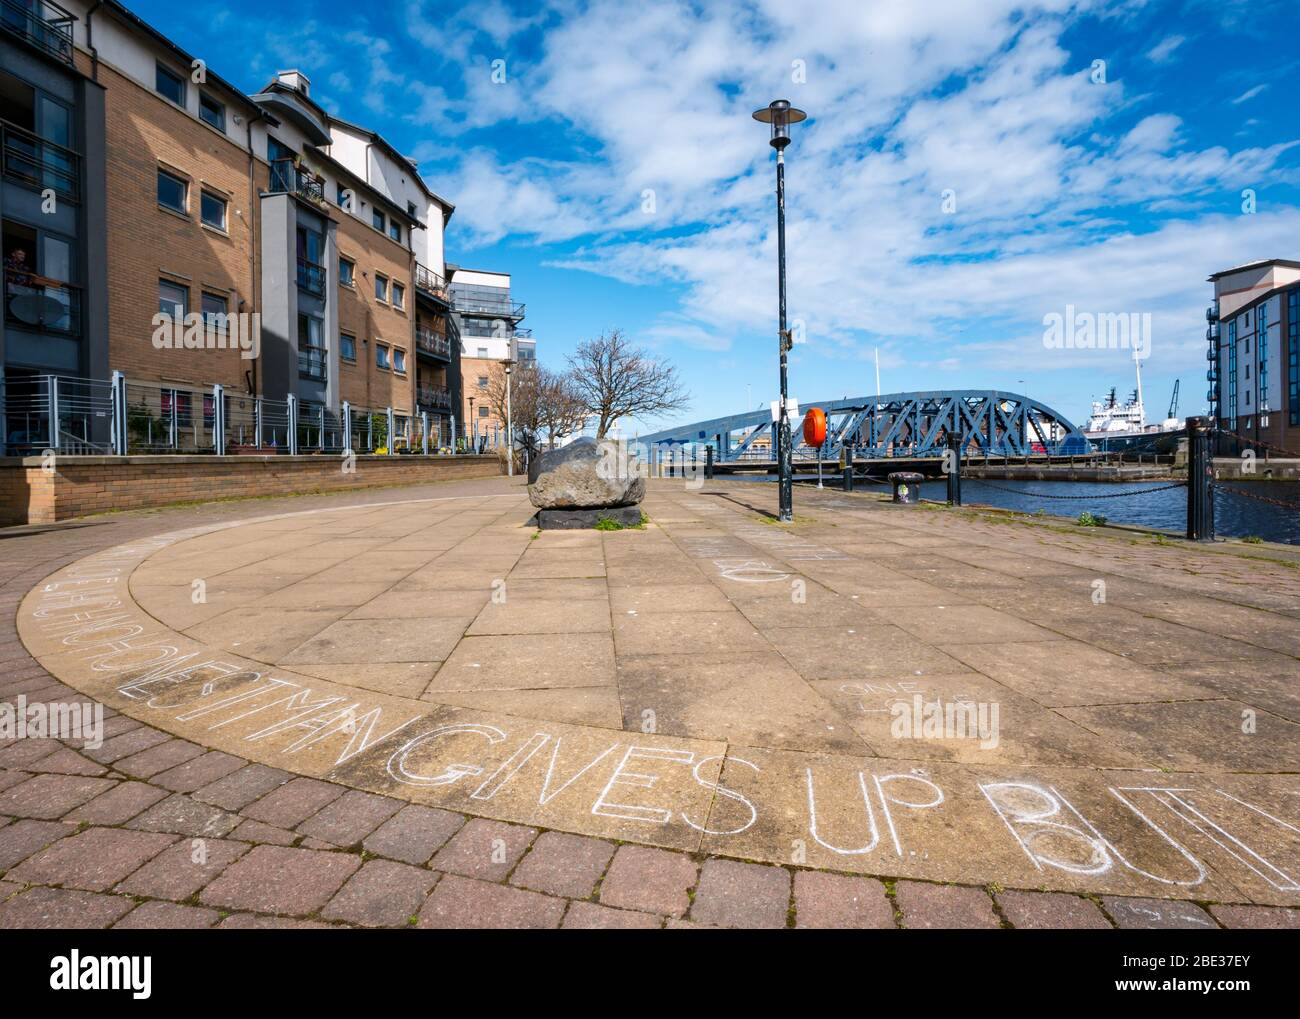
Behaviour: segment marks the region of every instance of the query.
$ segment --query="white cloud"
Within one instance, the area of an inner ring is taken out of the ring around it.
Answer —
[[[1184,36],[1176,34],[1166,37],[1149,50],[1146,55],[1150,60],[1156,63],[1164,63],[1169,61],[1173,55],[1187,40]]]

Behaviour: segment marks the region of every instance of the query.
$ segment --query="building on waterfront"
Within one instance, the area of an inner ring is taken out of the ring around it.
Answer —
[[[492,382],[502,372],[507,361],[532,362],[536,360],[536,346],[531,330],[519,326],[525,315],[525,305],[512,299],[510,274],[449,266],[456,322],[459,335],[463,400],[461,411],[466,420],[465,434],[495,443],[505,432],[507,409],[493,401],[493,392],[501,388]]]
[[[0,399],[5,406],[3,442],[24,443],[31,424],[24,409],[40,402],[40,377],[52,375],[105,378],[108,372],[107,321],[105,146],[105,91],[92,79],[90,58],[74,46],[76,15],[55,3],[33,0],[21,4],[6,2],[0,8],[0,230],[3,252],[3,313],[0,317]]]
[[[1207,351],[1210,413],[1221,430],[1239,437],[1237,441],[1221,436],[1217,451],[1232,454],[1255,443],[1265,443],[1282,450],[1300,450],[1300,261],[1267,258],[1212,274],[1208,281],[1214,284],[1214,302],[1207,310]]]
[[[111,371],[130,379],[131,427],[164,428],[167,445],[211,442],[213,384],[231,401],[224,418],[252,428],[252,396],[297,401],[299,417],[339,438],[344,404],[357,411],[393,407],[396,436],[419,443],[418,421],[428,420],[433,443],[449,443],[462,378],[444,256],[444,230],[454,207],[428,187],[415,165],[374,132],[327,113],[301,70],[281,71],[258,92],[249,96],[114,0],[67,0],[66,8],[42,1],[5,3],[0,21],[0,116],[3,120],[5,313],[0,343],[6,378],[56,375],[106,387]],[[157,315],[200,323],[196,342],[159,342]],[[5,401],[6,434],[22,427],[11,421],[16,401]],[[242,338],[230,334],[231,324],[246,326]]]

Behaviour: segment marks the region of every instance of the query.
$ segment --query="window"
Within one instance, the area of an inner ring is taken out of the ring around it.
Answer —
[[[389,349],[386,345],[380,344],[376,344],[376,364],[378,368],[385,370],[389,369]]]
[[[388,293],[388,279],[382,275],[376,274],[375,279],[375,295],[378,300],[383,301],[387,301]]]
[[[413,219],[417,219],[417,211],[415,203],[408,201],[407,206],[408,215]]]
[[[1287,292],[1287,327],[1289,340],[1287,357],[1289,425],[1294,426],[1300,425],[1300,287],[1294,287]]]
[[[356,362],[356,340],[354,336],[346,333],[340,333],[340,357],[345,360],[352,362]]]
[[[204,224],[223,231],[227,230],[227,200],[206,190],[201,192],[201,219]]]
[[[1238,383],[1237,319],[1229,320],[1228,343],[1228,366],[1227,373],[1228,391],[1226,413],[1230,430],[1235,431],[1237,427],[1238,402],[1237,381]]]
[[[1258,380],[1258,404],[1261,409],[1267,409],[1269,405],[1268,388],[1269,383],[1268,374],[1268,347],[1267,304],[1261,304],[1256,315],[1257,331],[1258,338],[1257,347],[1259,361]]]
[[[189,289],[166,280],[159,280],[159,313],[170,316],[176,322],[182,322],[188,309]]]
[[[406,352],[399,348],[394,348],[392,352],[393,362],[393,369],[399,373],[405,373],[406,369]]]
[[[477,387],[482,390],[485,390],[488,386],[489,380],[488,376],[478,376],[477,381]]]
[[[187,202],[188,182],[165,171],[159,169],[157,179],[157,200],[159,205],[185,215],[187,211]]]
[[[391,238],[399,243],[402,241],[402,225],[394,220],[389,222],[389,234]]]
[[[327,353],[324,346],[322,320],[311,315],[300,313],[298,317],[298,368],[300,377],[321,382],[327,381]]]
[[[375,210],[373,213],[372,221],[375,228],[382,232],[385,230],[385,226],[386,220],[383,212],[379,210]]]
[[[354,279],[355,265],[352,261],[341,257],[339,260],[339,280],[342,285],[350,286],[354,286]]]
[[[404,309],[404,286],[398,282],[394,281],[392,285],[392,303],[395,308],[400,309]]]
[[[216,328],[224,331],[225,318],[228,314],[228,301],[225,296],[204,292],[201,297],[201,309],[206,324],[211,328]]]
[[[478,416],[481,418],[485,418],[489,417],[490,412],[490,408],[482,404],[478,409]]]
[[[200,92],[199,113],[200,119],[224,133],[226,126],[226,114],[224,105],[206,93]]]
[[[477,347],[477,356],[480,358],[488,358],[488,347]]]
[[[155,90],[162,96],[179,106],[184,106],[186,91],[185,79],[161,64],[156,64],[156,71]]]

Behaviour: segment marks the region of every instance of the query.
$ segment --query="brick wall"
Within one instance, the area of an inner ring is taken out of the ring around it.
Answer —
[[[466,417],[465,435],[472,434],[476,423],[479,436],[486,434],[490,436],[495,428],[504,433],[506,422],[505,406],[497,407],[492,400],[492,394],[500,385],[499,379],[503,378],[502,361],[468,357],[462,352],[461,367],[464,406],[460,409],[462,415],[470,414],[469,397],[474,397],[473,418]],[[466,337],[463,345],[468,349],[473,349],[473,337]],[[479,379],[485,377],[488,381],[486,387],[480,388]],[[487,416],[481,415],[484,407],[488,408]]]
[[[56,459],[53,471],[44,469],[41,458],[0,458],[0,526],[50,523],[83,515],[216,499],[297,494],[404,485],[493,476],[503,473],[503,462],[494,455],[453,457],[385,456],[357,456],[355,472],[344,474],[338,457],[308,456],[202,456],[72,457]]]
[[[356,337],[356,363],[340,361],[340,398],[360,407],[379,408],[391,405],[395,411],[410,415],[414,407],[415,354],[414,335],[415,299],[409,251],[350,214],[337,215],[337,240],[340,256],[354,263],[354,286],[339,286],[339,330]],[[375,349],[377,342],[390,347],[390,368],[386,370],[377,367]],[[404,309],[395,309],[390,298],[393,280],[405,286]],[[389,299],[386,303],[376,298],[375,281],[377,273],[389,279]],[[404,375],[391,370],[393,349],[405,352],[406,368]]]
[[[225,385],[243,391],[246,373],[254,364],[232,349],[157,350],[152,344],[152,319],[158,309],[159,279],[166,279],[189,292],[189,311],[200,311],[204,291],[226,298],[229,313],[259,310],[259,267],[252,262],[254,208],[250,206],[248,153],[224,135],[106,65],[100,65],[100,81],[106,88],[106,158],[108,230],[109,364],[134,379]],[[159,168],[188,181],[188,208],[185,216],[161,208],[156,197]],[[205,188],[228,200],[225,233],[200,223],[200,195]],[[254,187],[265,189],[269,173],[265,162],[253,160]]]

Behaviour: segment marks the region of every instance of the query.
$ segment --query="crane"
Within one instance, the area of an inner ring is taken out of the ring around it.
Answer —
[[[1171,419],[1175,419],[1177,412],[1180,380],[1176,379],[1173,390],[1172,397],[1167,417]]]

